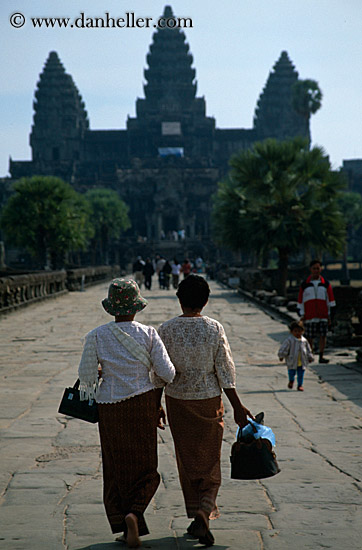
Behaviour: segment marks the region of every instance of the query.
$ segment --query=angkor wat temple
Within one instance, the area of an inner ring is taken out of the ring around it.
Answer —
[[[69,182],[80,192],[92,187],[106,187],[116,189],[129,206],[132,225],[130,235],[135,238],[142,236],[149,242],[156,242],[171,231],[184,229],[188,239],[207,242],[210,236],[210,217],[212,196],[220,179],[227,173],[229,157],[237,151],[248,148],[255,142],[268,137],[284,139],[298,135],[309,137],[309,123],[292,107],[292,89],[298,78],[298,73],[284,50],[269,74],[256,105],[253,128],[219,129],[214,118],[207,116],[205,98],[197,97],[196,74],[191,53],[184,32],[180,29],[159,28],[155,32],[146,58],[148,67],[144,72],[144,98],[136,100],[136,116],[127,120],[126,129],[114,130],[91,130],[85,104],[71,76],[67,74],[56,52],[50,52],[35,91],[34,118],[30,136],[32,161],[10,161],[10,172],[13,179],[37,174],[58,176]],[[165,6],[164,17],[172,16],[171,6]]]

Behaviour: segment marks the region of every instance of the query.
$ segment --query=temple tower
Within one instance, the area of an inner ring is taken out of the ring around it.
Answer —
[[[145,100],[137,100],[137,116],[141,118],[150,118],[161,110],[166,115],[176,113],[181,116],[191,112],[195,99],[197,86],[195,81],[196,71],[192,68],[193,58],[185,41],[185,34],[178,29],[160,28],[153,34],[153,42],[150,46],[150,51],[146,58],[149,68],[144,71],[144,76],[147,82],[144,86]],[[165,6],[163,18],[172,18],[173,14],[170,6]],[[201,100],[204,108],[203,115],[205,111],[205,101]]]
[[[290,60],[287,52],[283,51],[270,74],[257,103],[254,118],[254,127],[257,139],[275,138],[281,140],[301,136],[308,138],[309,134],[309,129],[304,118],[296,112],[292,104],[293,85],[298,81],[298,73]]]
[[[89,125],[84,103],[70,75],[66,72],[55,51],[50,53],[40,77],[35,93],[33,126],[30,137],[30,143],[32,150],[33,163],[37,173],[58,175],[71,181],[73,169],[76,162],[82,160],[84,134]]]
[[[130,139],[130,155],[138,157],[158,157],[161,150],[178,150],[178,154],[190,157],[209,157],[212,153],[212,138],[215,127],[215,120],[206,116],[206,104],[204,98],[196,98],[197,85],[195,80],[196,72],[192,67],[193,59],[189,49],[184,32],[178,28],[165,28],[157,28],[153,38],[149,52],[146,58],[148,66],[144,71],[145,82],[144,89],[145,98],[136,100],[136,118],[129,118],[127,123]],[[165,6],[163,18],[169,18],[173,17],[171,6]]]

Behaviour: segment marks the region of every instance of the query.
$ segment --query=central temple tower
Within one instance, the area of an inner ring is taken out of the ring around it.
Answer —
[[[184,32],[177,28],[157,28],[147,56],[148,69],[143,72],[146,82],[144,86],[145,98],[136,100],[136,118],[128,118],[127,125],[130,141],[130,152],[132,156],[141,157],[155,156],[171,154],[190,157],[210,156],[212,152],[211,144],[215,125],[215,120],[206,116],[206,104],[204,98],[196,98],[197,85],[195,80],[196,72],[192,67],[193,59],[189,49]],[[165,6],[163,17],[167,19],[174,17],[171,6]]]

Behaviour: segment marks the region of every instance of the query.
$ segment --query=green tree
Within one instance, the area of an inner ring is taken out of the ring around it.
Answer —
[[[3,209],[0,222],[5,233],[16,246],[23,247],[35,256],[40,266],[45,267],[51,262],[51,267],[55,269],[63,265],[65,254],[70,251],[84,249],[93,230],[89,224],[89,208],[86,200],[68,184],[59,178],[48,176],[34,176],[30,178],[22,178],[13,184],[14,193],[9,199]]]
[[[322,100],[322,93],[317,82],[310,79],[298,80],[294,85],[292,91],[292,104],[295,110],[304,118],[308,134],[309,141],[310,141],[309,128],[309,123],[311,115],[316,113],[321,108]]]
[[[110,241],[113,238],[119,238],[122,232],[131,226],[128,214],[129,208],[119,196],[117,192],[109,189],[101,188],[88,190],[85,196],[90,206],[91,212],[91,219],[94,229],[93,249],[94,253],[98,251],[102,263],[108,264],[108,256]]]
[[[213,219],[217,240],[235,250],[254,251],[260,256],[274,249],[278,251],[280,276],[279,292],[285,295],[288,269],[288,260],[290,255],[311,247],[319,251],[339,252],[343,248],[344,238],[344,222],[337,203],[338,194],[343,185],[342,181],[338,174],[332,172],[329,161],[320,148],[308,149],[306,141],[300,138],[282,142],[271,139],[256,143],[253,148],[235,155],[230,161],[231,169],[228,179],[220,183],[214,204]]]
[[[344,278],[346,282],[350,280],[348,265],[349,245],[353,239],[354,233],[362,226],[362,198],[361,194],[354,192],[343,192],[339,198],[339,206],[343,216],[346,225],[347,237],[345,243],[343,254],[343,260]]]

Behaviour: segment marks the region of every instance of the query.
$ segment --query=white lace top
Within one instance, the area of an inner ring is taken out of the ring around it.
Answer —
[[[98,327],[87,334],[82,356],[78,370],[81,386],[84,390],[86,398],[95,396],[97,403],[112,403],[121,401],[153,389],[155,385],[150,378],[150,372],[146,365],[132,355],[119,341],[113,332],[115,327],[119,328],[134,338],[138,344],[142,345],[150,355],[151,361],[151,374],[156,373],[155,383],[159,386],[172,381],[175,375],[175,369],[159,336],[154,328],[134,321],[118,323],[112,322]],[[98,367],[99,363],[102,368],[102,381],[97,388]]]
[[[176,375],[172,383],[167,384],[165,392],[169,396],[180,399],[204,399],[219,396],[223,388],[235,388],[235,368],[229,344],[223,326],[217,321],[206,316],[200,317],[176,317],[162,324],[159,329],[159,333],[165,345],[171,359],[176,369]]]

